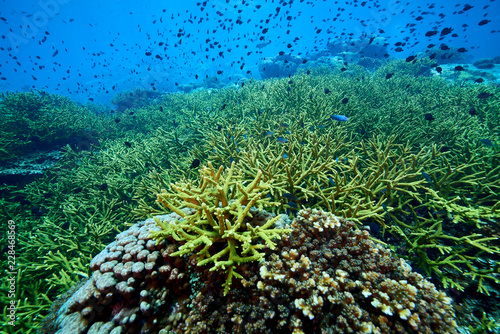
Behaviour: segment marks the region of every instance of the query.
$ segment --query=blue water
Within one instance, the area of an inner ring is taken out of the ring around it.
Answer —
[[[429,44],[445,44],[450,47],[466,48],[467,61],[500,55],[500,1],[474,1],[466,2],[444,1],[429,2],[413,1],[267,1],[236,0],[194,1],[85,1],[57,0],[23,1],[3,0],[1,4],[0,75],[0,91],[40,89],[64,95],[83,103],[89,102],[108,103],[117,93],[138,88],[174,92],[185,83],[200,82],[207,76],[217,75],[220,81],[229,84],[241,78],[260,78],[258,64],[262,58],[276,56],[280,51],[301,56],[325,49],[328,40],[356,38],[362,35],[385,37],[388,44],[388,57],[404,58],[426,51]],[[445,28],[453,28],[452,32],[441,38],[439,33]],[[431,30],[437,30],[437,34],[428,38],[424,35]],[[401,52],[395,52],[397,41],[403,44]],[[269,45],[259,49],[256,44],[271,41]],[[489,20],[485,25],[478,25],[482,20]],[[468,3],[472,8],[464,11]]]

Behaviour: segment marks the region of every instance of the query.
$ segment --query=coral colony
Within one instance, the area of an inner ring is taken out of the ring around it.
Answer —
[[[491,83],[456,82],[434,75],[433,57],[394,60],[299,68],[292,75],[218,89],[205,88],[190,92],[163,93],[140,89],[119,94],[114,101],[120,110],[82,104],[41,91],[3,93],[0,100],[1,198],[3,213],[17,224],[16,324],[7,333],[291,333],[487,333],[496,330],[499,300],[500,208],[499,87]],[[3,305],[11,305],[6,293],[2,295]],[[8,281],[1,281],[3,292],[9,289]],[[10,321],[5,309],[4,322]]]

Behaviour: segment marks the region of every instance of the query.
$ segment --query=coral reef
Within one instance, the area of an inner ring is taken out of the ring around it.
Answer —
[[[478,60],[473,63],[474,66],[480,69],[491,69],[495,67],[495,60],[492,58],[483,58]]]
[[[236,332],[257,333],[313,333],[317,332],[346,333],[389,333],[417,331],[421,333],[455,333],[454,313],[451,304],[451,299],[418,274],[412,272],[404,260],[394,258],[387,249],[370,240],[368,231],[358,231],[353,223],[318,210],[302,210],[292,224],[292,233],[283,237],[276,251],[266,256],[266,260],[259,265],[259,273],[253,274],[254,268],[247,270],[250,277],[242,281],[242,287],[231,291],[227,299],[221,299],[211,286],[205,287],[195,296],[192,309],[184,324],[180,325],[176,332],[206,333],[225,333]]]
[[[151,231],[158,229],[156,223],[152,218],[144,222],[136,224],[116,237],[115,241],[108,245],[102,252],[95,256],[90,264],[93,274],[74,294],[70,296],[58,310],[55,320],[51,317],[43,325],[42,333],[109,333],[115,328],[120,328],[127,333],[149,332],[168,322],[168,314],[171,309],[175,299],[180,297],[183,291],[187,292],[186,287],[187,279],[182,261],[171,261],[170,254],[177,249],[174,244],[166,248],[164,243],[157,243],[149,237]],[[174,296],[171,290],[175,290],[178,295]],[[171,216],[178,217],[175,213]]]
[[[151,234],[159,231],[158,222],[162,225],[174,224],[182,217],[175,213],[164,216],[159,216],[134,225],[127,230],[117,235],[115,241],[110,244],[100,253],[92,259],[90,266],[93,273],[90,279],[80,284],[77,290],[63,302],[59,300],[59,307],[52,310],[57,314],[51,314],[43,324],[41,333],[91,333],[96,332],[107,333],[119,326],[127,333],[151,330],[158,330],[163,326],[181,321],[179,317],[171,314],[172,310],[185,308],[185,299],[189,294],[187,268],[196,262],[182,260],[175,254],[179,249],[178,245],[158,242],[150,238]],[[272,216],[262,211],[251,209],[255,222],[275,222]],[[183,214],[193,214],[192,209],[184,209]],[[221,288],[222,284],[218,283],[217,288]]]
[[[286,77],[295,73],[300,63],[302,63],[302,59],[300,57],[288,54],[284,54],[273,57],[264,58],[258,65],[258,68],[262,79],[273,78]]]
[[[82,108],[68,98],[40,91],[33,91],[24,93],[0,92],[0,163],[37,150],[50,151],[61,147],[71,142],[72,137],[81,133],[91,124],[90,118],[92,114],[87,110]]]
[[[72,145],[58,151],[59,160],[30,183],[0,184],[2,216],[18,222],[18,318],[16,327],[2,329],[9,333],[33,333],[55,299],[79,281],[92,275],[89,266],[91,259],[136,219],[169,213],[170,209],[157,201],[157,194],[166,192],[181,195],[170,188],[170,183],[198,185],[200,173],[210,160],[214,166],[229,166],[234,162],[235,180],[246,188],[262,170],[261,183],[271,185],[264,197],[280,205],[265,207],[272,214],[293,218],[300,209],[315,208],[349,219],[387,244],[391,250],[455,300],[460,329],[479,326],[484,311],[487,319],[498,318],[500,301],[499,256],[500,215],[499,88],[494,84],[494,70],[473,70],[472,64],[464,71],[454,71],[455,64],[443,65],[441,74],[427,76],[438,60],[417,55],[414,61],[385,61],[372,73],[356,64],[340,64],[337,57],[326,57],[319,51],[317,60],[325,64],[324,68],[306,68],[312,60],[298,66],[298,73],[292,77],[262,81],[253,80],[224,89],[199,89],[189,94],[159,94],[124,112],[113,112],[103,106],[67,104],[68,115],[44,93],[12,94],[6,117],[23,114],[32,104],[38,112],[23,118],[35,133],[49,123],[48,113],[62,117],[63,141]],[[227,274],[222,270],[209,271],[215,265],[198,266],[196,250],[168,260],[190,262],[192,279],[206,275],[222,299]],[[254,261],[236,265],[238,273],[247,280],[259,272],[260,264]],[[241,290],[241,279],[235,277],[225,299]],[[182,317],[189,312],[186,305],[180,303],[172,308]],[[12,157],[18,167],[20,150],[4,154],[2,158]],[[216,241],[210,254],[223,250],[227,243]],[[42,158],[44,145],[29,144]],[[348,122],[334,121],[330,115],[346,115]],[[265,245],[263,238],[253,238],[252,245]],[[272,249],[258,249],[269,260]],[[2,305],[8,305],[7,293],[1,293]],[[5,234],[1,234],[0,243],[6,245]],[[485,83],[473,82],[480,76],[485,79]],[[9,286],[2,282],[0,289],[5,292]],[[91,144],[92,138],[98,139],[99,147]],[[27,122],[37,115],[43,117],[37,121]],[[200,160],[200,168],[192,163]],[[174,205],[182,208],[182,200]]]
[[[150,103],[151,100],[157,98],[163,94],[157,91],[142,89],[134,89],[133,91],[123,92],[115,96],[111,102],[112,104],[116,105],[116,112],[122,112],[128,109],[133,108],[141,107],[145,106]]]
[[[114,241],[91,261],[93,275],[58,309],[55,321],[45,323],[43,333],[115,333],[115,327],[126,333],[169,331],[176,333],[227,333],[244,331],[248,333],[296,333],[328,331],[334,333],[389,333],[405,331],[417,331],[423,333],[455,333],[456,326],[450,299],[417,273],[413,273],[404,260],[394,258],[388,250],[370,239],[368,232],[357,230],[354,223],[317,210],[302,210],[291,224],[292,232],[277,241],[276,250],[268,249],[262,262],[246,262],[241,265],[242,274],[238,283],[225,297],[218,279],[220,274],[200,267],[186,257],[179,258],[174,254],[179,249],[176,243],[155,242],[150,236],[151,232],[160,230],[156,223],[173,224],[181,218],[177,213],[146,220],[119,234]],[[261,219],[273,220],[271,216],[252,210]],[[195,211],[186,208],[182,213],[187,214]]]
[[[306,333],[329,331],[333,333],[385,333],[417,331],[423,333],[455,333],[455,321],[450,299],[417,273],[413,273],[404,260],[394,258],[388,250],[370,239],[368,232],[356,229],[354,223],[317,210],[302,210],[290,225],[292,232],[277,240],[275,249],[267,249],[261,262],[245,262],[241,264],[241,275],[226,297],[220,282],[220,273],[197,266],[190,258],[174,256],[179,249],[176,243],[156,242],[150,238],[151,232],[160,230],[156,223],[173,224],[181,218],[177,213],[146,220],[119,234],[114,241],[91,261],[93,275],[58,309],[56,321],[45,325],[46,333],[110,333],[115,327],[126,333],[169,331],[176,333],[226,333],[243,331],[249,333]],[[275,220],[261,211],[252,210],[256,217],[269,221]],[[191,209],[185,209],[184,214],[193,213]]]
[[[228,275],[223,285],[225,295],[229,291],[233,278],[242,278],[236,271],[236,265],[259,260],[265,255],[259,251],[266,248],[275,249],[274,239],[291,230],[280,228],[271,228],[281,217],[277,216],[262,224],[252,224],[252,215],[249,211],[255,206],[261,210],[266,207],[274,205],[267,196],[270,187],[268,183],[261,182],[262,172],[258,172],[254,179],[246,186],[241,180],[241,176],[234,175],[235,162],[224,172],[223,165],[216,171],[211,163],[200,171],[200,186],[194,187],[189,184],[177,184],[171,186],[176,193],[161,192],[158,196],[158,201],[182,217],[183,219],[172,224],[163,224],[160,220],[155,219],[160,227],[160,231],[151,233],[153,238],[161,240],[165,238],[170,238],[182,243],[178,251],[171,256],[178,256],[196,253],[198,266],[213,264],[211,271],[224,269]],[[196,212],[188,214],[182,210],[183,207],[191,208]]]
[[[387,54],[387,47],[386,38],[379,36],[369,36],[364,34],[358,38],[348,41],[339,38],[331,40],[327,43],[327,48],[332,55],[339,55],[345,58],[351,56],[357,57],[357,59],[350,59],[345,61],[355,60],[356,62],[360,57],[381,58],[385,58]]]

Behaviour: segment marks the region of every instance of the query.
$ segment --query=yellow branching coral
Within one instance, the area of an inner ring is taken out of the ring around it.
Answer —
[[[224,295],[229,291],[233,277],[242,278],[235,270],[235,266],[242,263],[260,260],[265,255],[258,251],[265,248],[275,249],[275,244],[272,240],[291,230],[280,228],[271,228],[280,217],[280,215],[268,220],[262,225],[256,224],[248,219],[253,217],[250,211],[253,206],[261,209],[275,204],[266,196],[270,187],[269,183],[261,182],[262,172],[258,173],[252,182],[245,185],[241,177],[235,174],[235,162],[225,172],[222,165],[217,171],[210,163],[200,171],[200,182],[198,187],[188,183],[178,183],[170,186],[174,193],[164,191],[158,194],[158,201],[166,207],[184,218],[171,224],[166,224],[155,218],[162,230],[152,233],[152,237],[156,239],[170,238],[182,243],[178,251],[171,256],[180,256],[197,252],[198,266],[212,264],[211,271],[222,269],[226,271],[227,277],[224,286]],[[190,213],[185,212],[182,208],[192,209]]]

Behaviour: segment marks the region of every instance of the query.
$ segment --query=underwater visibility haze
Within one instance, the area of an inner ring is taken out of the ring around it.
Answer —
[[[500,333],[500,3],[496,0],[468,1],[338,1],[332,0],[80,1],[62,0],[18,1],[2,0],[0,10],[0,180],[2,275],[0,282],[0,333]]]

